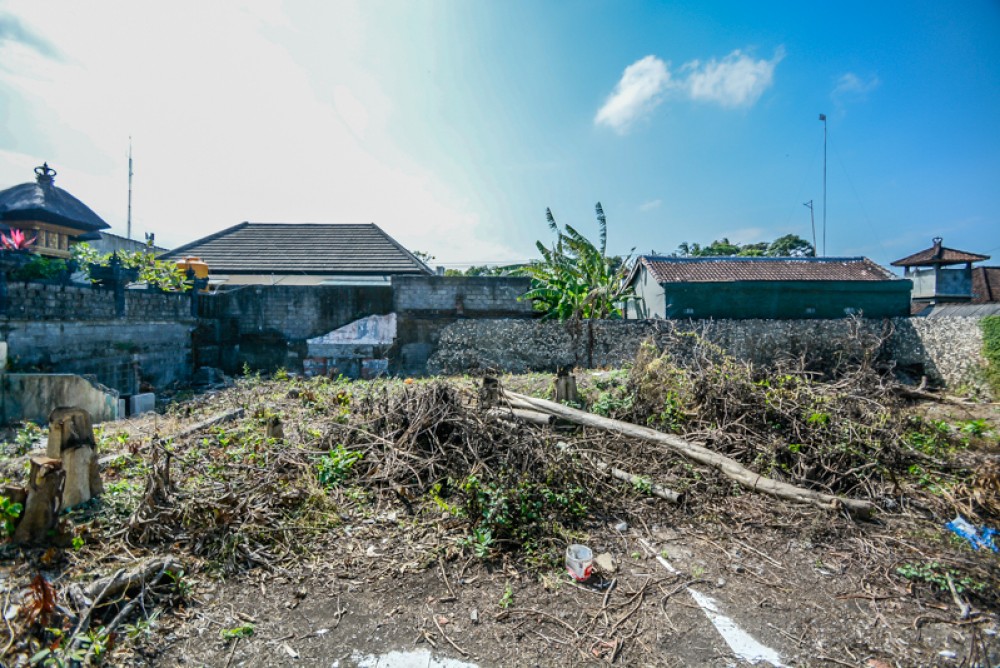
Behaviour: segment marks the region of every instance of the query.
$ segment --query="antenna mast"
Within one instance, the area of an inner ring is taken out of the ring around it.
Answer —
[[[823,178],[823,255],[826,256],[827,203],[827,116],[824,114],[819,114],[819,120],[824,123],[824,155]]]
[[[814,255],[815,257],[816,251],[816,232],[814,216],[813,200],[810,200],[809,202],[802,204],[810,210],[811,227],[812,231],[812,236]]]
[[[128,168],[128,197],[127,220],[127,237],[130,241],[132,237],[132,218],[131,214],[132,204],[132,184],[133,172],[132,147],[131,135],[129,141]]]

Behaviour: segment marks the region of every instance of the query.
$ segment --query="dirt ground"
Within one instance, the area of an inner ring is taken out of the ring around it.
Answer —
[[[52,554],[4,549],[0,563],[8,630],[19,623],[9,603],[35,572],[44,571],[58,588],[70,580],[106,574],[152,554],[175,554],[186,563],[182,595],[172,604],[143,603],[136,619],[116,633],[104,665],[148,666],[374,666],[385,652],[425,650],[439,661],[453,660],[484,666],[632,665],[637,666],[751,666],[754,656],[738,656],[719,631],[720,615],[781,658],[756,665],[819,666],[1000,666],[998,611],[983,599],[900,574],[921,564],[996,568],[997,556],[974,551],[942,527],[939,516],[915,500],[902,513],[889,499],[875,521],[863,521],[746,492],[705,473],[698,497],[676,506],[621,484],[614,514],[593,510],[567,539],[588,545],[604,564],[588,582],[575,582],[560,563],[562,544],[548,543],[544,555],[503,554],[486,560],[461,547],[469,528],[448,510],[429,504],[414,507],[389,495],[358,498],[346,490],[331,492],[335,509],[330,523],[271,527],[302,547],[294,556],[267,555],[255,564],[229,572],[192,553],[184,536],[145,549],[120,541]],[[115,425],[105,457],[143,458],[134,445],[237,405],[253,410],[244,389],[198,397],[187,409]],[[134,488],[102,499],[73,518],[78,526],[97,533],[109,517],[125,517],[142,495]],[[917,408],[933,420],[983,420],[1000,434],[1000,408],[994,405],[955,406],[928,402]],[[27,665],[24,654],[9,652],[4,665]],[[105,479],[113,485],[129,478],[112,466]],[[289,441],[306,432],[306,425],[285,426]],[[708,615],[696,596],[713,598],[716,612]],[[997,581],[969,582],[964,586],[996,589]],[[980,444],[996,455],[1000,450],[995,438]],[[412,663],[391,665],[428,665],[426,654]]]
[[[431,648],[436,654],[488,666],[521,665],[563,666],[615,662],[623,665],[720,666],[742,665],[700,609],[685,592],[686,584],[717,600],[722,611],[761,643],[778,651],[784,664],[798,666],[877,665],[959,665],[975,652],[990,651],[992,666],[1000,660],[996,623],[962,625],[948,600],[923,601],[913,597],[905,585],[877,586],[864,559],[866,534],[881,528],[865,526],[843,544],[816,544],[783,530],[781,517],[770,526],[747,526],[735,533],[691,523],[690,517],[643,507],[646,524],[619,531],[609,525],[594,525],[586,541],[598,553],[610,553],[617,569],[598,578],[616,583],[612,592],[578,584],[560,570],[535,578],[516,570],[459,561],[398,569],[378,556],[393,549],[394,539],[379,538],[388,519],[381,518],[351,541],[331,541],[327,555],[307,569],[282,575],[258,572],[196,592],[201,602],[188,611],[189,619],[174,621],[160,651],[163,665],[357,665],[358,655],[378,655],[393,649]],[[219,640],[219,630],[253,622],[254,636],[232,643]],[[784,518],[788,523],[827,522],[817,511]],[[643,540],[681,573],[668,573],[643,544]],[[900,545],[900,562],[909,550]]]

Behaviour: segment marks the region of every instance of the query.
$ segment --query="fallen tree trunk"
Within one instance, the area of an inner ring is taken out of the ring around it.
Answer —
[[[626,482],[655,496],[673,503],[682,503],[684,495],[666,487],[641,476],[635,475],[597,459],[583,452],[578,453],[597,469],[608,473],[616,479]],[[557,445],[560,449],[569,450],[570,448],[568,444],[561,442]]]
[[[497,408],[487,412],[489,416],[504,419],[514,418],[527,423],[542,426],[549,426],[555,423],[556,419],[553,415],[536,411],[516,408],[507,409]]]
[[[241,408],[236,408],[216,415],[186,428],[161,440],[165,441],[169,439],[179,440],[193,434],[204,430],[210,427],[220,423],[235,419],[242,418],[245,413],[245,409]]]
[[[548,413],[577,424],[613,432],[665,446],[691,460],[714,468],[746,488],[797,503],[807,504],[827,510],[837,510],[846,509],[851,515],[862,518],[871,518],[875,507],[869,502],[843,498],[821,492],[806,489],[759,475],[730,458],[675,436],[637,425],[599,416],[546,400],[538,399],[503,390],[503,395],[512,407]]]

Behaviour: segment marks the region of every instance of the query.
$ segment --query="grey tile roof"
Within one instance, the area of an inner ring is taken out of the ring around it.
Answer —
[[[679,282],[787,281],[874,281],[893,280],[898,278],[866,257],[819,258],[765,257],[728,257],[680,258],[655,256],[640,256],[638,261],[645,265],[658,283]]]
[[[161,257],[167,259],[178,259],[187,256],[197,256],[207,263],[212,274],[295,274],[340,275],[428,274],[432,271],[375,224],[267,223],[245,222],[174,249]]]

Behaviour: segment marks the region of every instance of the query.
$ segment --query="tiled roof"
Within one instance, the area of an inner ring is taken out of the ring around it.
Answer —
[[[1000,267],[988,266],[990,267],[974,267],[972,271],[972,297],[971,301],[974,303],[983,303],[1000,302]]]
[[[982,261],[990,259],[988,255],[982,255],[943,247],[941,237],[936,237],[933,241],[933,246],[927,249],[895,261],[890,264],[901,267],[957,264]]]
[[[0,221],[11,227],[17,227],[16,222],[34,220],[68,227],[86,232],[94,232],[111,227],[86,205],[65,190],[54,186],[54,177],[56,172],[46,165],[36,168],[37,180],[33,183],[25,183],[0,191]]]
[[[264,223],[244,222],[175,249],[161,257],[172,259],[195,255],[207,263],[212,274],[296,274],[341,275],[429,274],[431,270],[375,224]]]
[[[835,258],[741,257],[678,258],[655,256],[640,256],[639,260],[659,283],[678,282],[786,281],[875,281],[892,280],[897,278],[887,270],[866,258],[860,257]]]

